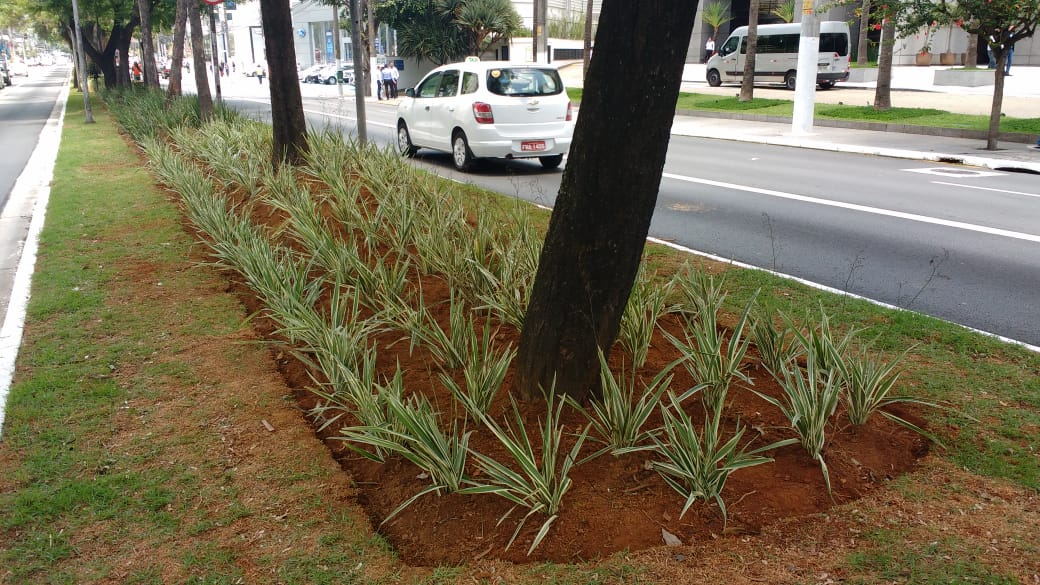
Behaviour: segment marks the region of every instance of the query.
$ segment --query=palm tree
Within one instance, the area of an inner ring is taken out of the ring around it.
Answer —
[[[795,0],[787,0],[778,5],[772,10],[772,14],[776,16],[786,23],[790,23],[794,21],[796,5]],[[869,0],[865,0],[864,1],[869,2]]]
[[[455,14],[455,24],[465,29],[470,36],[473,54],[480,55],[499,42],[507,40],[522,29],[522,20],[509,0],[467,0]]]
[[[717,0],[716,1],[705,5],[702,14],[702,20],[713,28],[713,39],[718,39],[718,32],[722,25],[733,19],[729,13],[729,7],[721,1]]]

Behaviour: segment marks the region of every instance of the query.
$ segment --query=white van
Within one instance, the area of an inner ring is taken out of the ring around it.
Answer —
[[[795,88],[801,23],[758,25],[754,74],[756,83],[781,83],[791,90]],[[831,89],[837,82],[848,80],[850,61],[850,39],[848,23],[838,21],[825,21],[820,23],[819,57],[816,82],[821,89]],[[706,78],[709,85],[715,88],[725,82],[740,83],[743,78],[747,41],[747,26],[736,29],[708,61],[706,68]]]

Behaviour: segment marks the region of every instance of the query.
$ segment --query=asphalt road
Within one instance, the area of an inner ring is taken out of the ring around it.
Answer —
[[[0,90],[0,209],[3,213],[0,217],[0,325],[4,322],[16,271],[26,235],[34,201],[30,198],[10,199],[16,182],[26,169],[26,164],[31,156],[67,78],[67,68],[41,68],[35,67],[30,69],[30,77],[16,77],[13,85]],[[30,168],[27,174],[35,172]]]
[[[651,235],[694,250],[770,270],[902,308],[909,309],[1040,347],[1040,185],[1034,176],[915,161],[718,140],[672,136]],[[448,155],[424,150],[415,157],[416,164],[446,176],[552,207],[563,171],[546,172],[534,161],[487,161],[470,174],[455,173]],[[354,126],[353,102],[313,97],[304,100],[311,125],[340,124],[349,132]],[[368,104],[369,139],[381,144],[392,144],[394,108],[383,104]],[[262,112],[262,99],[243,106]]]
[[[908,160],[672,135],[651,236],[701,252],[780,273],[898,307],[913,310],[1035,346],[1040,346],[1040,187],[1034,176]],[[487,161],[465,176],[454,171],[448,155],[422,150],[414,160],[417,165],[459,181],[469,182],[552,207],[563,170],[545,172],[536,161]],[[356,124],[352,92],[338,100],[335,87],[302,85],[307,121],[314,127],[337,126],[352,134]],[[394,106],[370,102],[366,106],[370,141],[388,145],[394,143]],[[261,88],[244,83],[248,98],[228,100],[245,112],[265,119],[269,101]],[[898,148],[900,134],[891,134],[893,146]]]

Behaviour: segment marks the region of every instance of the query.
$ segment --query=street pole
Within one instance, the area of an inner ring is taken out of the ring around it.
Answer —
[[[332,20],[333,26],[334,57],[336,66],[336,73],[338,93],[339,98],[343,98],[343,90],[342,75],[340,68],[342,59],[339,20],[339,11],[340,7],[338,3],[334,3],[332,7],[333,9],[333,16]],[[357,45],[352,45],[355,49]],[[355,80],[355,88],[357,87]]]
[[[216,20],[216,5],[210,5],[210,15],[209,13],[211,32],[211,48],[213,67],[213,73],[215,84],[215,89],[216,101],[218,104],[222,102],[221,82],[221,73],[218,50]]]
[[[363,147],[367,144],[367,123],[364,96],[364,92],[358,90],[357,77],[363,70],[363,51],[359,50],[362,42],[360,31],[360,21],[361,15],[359,7],[359,0],[351,0],[350,14],[351,24],[352,51],[355,70],[355,99],[357,114],[357,128],[359,144]]]
[[[77,0],[72,0],[74,16],[74,23],[76,30],[76,40],[79,58],[78,67],[80,71],[80,79],[84,97],[85,119],[85,123],[89,124],[94,123],[90,101],[85,59],[84,56]]]
[[[803,0],[803,4],[796,78],[795,96],[792,120],[792,134],[799,135],[807,135],[812,133],[813,127],[814,105],[817,72],[819,56],[820,30],[818,17],[815,12],[814,0]]]

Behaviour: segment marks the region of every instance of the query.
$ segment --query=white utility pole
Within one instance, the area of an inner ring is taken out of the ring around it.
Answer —
[[[78,67],[80,71],[80,79],[84,97],[85,117],[85,123],[89,124],[94,122],[90,100],[88,82],[88,77],[83,50],[82,37],[79,18],[78,5],[78,0],[72,0],[74,15],[74,25],[76,29],[76,42],[79,56],[78,61]]]
[[[820,34],[819,20],[815,12],[814,0],[803,0],[801,27],[796,77],[795,97],[792,120],[792,133],[796,135],[804,135],[811,134],[813,129],[814,103],[819,54]]]

